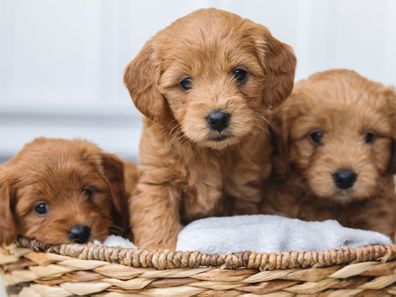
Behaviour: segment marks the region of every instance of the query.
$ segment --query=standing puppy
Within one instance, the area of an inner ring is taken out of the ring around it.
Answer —
[[[277,214],[309,220],[318,220],[337,219],[343,226],[378,231],[393,237],[396,229],[396,199],[394,179],[395,164],[393,162],[396,116],[396,95],[393,90],[363,77],[352,71],[344,70],[331,70],[318,73],[296,84],[292,94],[275,113],[273,124],[276,133],[275,137],[278,149],[275,158],[276,173],[268,181],[270,191],[266,193],[262,209],[263,213]]]
[[[265,27],[231,13],[215,9],[202,9],[180,19],[155,35],[127,67],[124,80],[136,106],[144,115],[144,129],[140,146],[141,175],[134,198],[130,206],[131,214],[131,225],[134,231],[135,242],[138,246],[154,248],[175,248],[176,240],[181,224],[199,218],[216,215],[257,213],[261,195],[259,186],[271,170],[269,159],[271,147],[268,135],[268,113],[271,107],[277,106],[288,96],[292,89],[295,67],[295,57],[290,47],[275,39]]]

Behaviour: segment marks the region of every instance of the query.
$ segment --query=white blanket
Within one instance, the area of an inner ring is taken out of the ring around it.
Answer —
[[[343,246],[356,247],[378,244],[390,244],[391,240],[386,236],[376,232],[347,228],[340,225],[337,221],[331,220],[320,222],[309,222],[277,216],[267,215],[249,215],[244,216],[224,217],[213,217],[195,221],[183,228],[178,237],[177,250],[199,251],[203,253],[227,253],[244,251],[267,252],[300,251],[318,251],[339,248]],[[103,244],[107,246],[117,246],[131,248],[135,246],[128,240],[112,234]]]
[[[228,253],[242,251],[269,252],[298,251],[318,251],[339,248],[343,246],[354,247],[358,247],[377,244],[390,244],[391,242],[387,236],[376,232],[347,228],[340,225],[337,221],[331,220],[320,222],[308,222],[297,219],[292,219],[278,216],[266,215],[253,215],[249,216],[217,217],[203,219],[193,222],[185,227],[180,233],[178,237],[177,250],[197,250],[204,253]]]

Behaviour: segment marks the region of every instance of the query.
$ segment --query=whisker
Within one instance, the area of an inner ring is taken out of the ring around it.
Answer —
[[[265,115],[262,114],[256,111],[254,111],[256,115],[260,118],[270,126],[271,126],[271,122],[269,121],[270,120],[266,118]]]

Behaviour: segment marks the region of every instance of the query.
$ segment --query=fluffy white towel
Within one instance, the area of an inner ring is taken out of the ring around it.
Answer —
[[[376,244],[390,244],[391,242],[387,236],[376,232],[347,228],[340,225],[337,221],[331,220],[320,222],[308,222],[297,219],[292,219],[278,216],[268,215],[247,215],[245,216],[223,217],[215,217],[197,220],[186,226],[179,234],[177,244],[177,250],[191,251],[196,250],[205,253],[227,253],[243,251],[268,252],[297,251],[317,251],[338,248],[343,246],[354,247],[358,247]]]
[[[247,215],[245,216],[223,217],[215,217],[198,220],[186,226],[179,234],[177,245],[177,250],[192,250],[207,253],[227,253],[243,251],[268,252],[297,251],[317,251],[338,248],[342,246],[355,247],[377,244],[391,244],[390,239],[386,236],[376,232],[347,228],[340,225],[337,221],[331,220],[320,222],[308,222],[300,220],[268,215]],[[102,244],[106,246],[130,248],[136,247],[129,240],[112,234]],[[101,244],[96,240],[94,244]]]

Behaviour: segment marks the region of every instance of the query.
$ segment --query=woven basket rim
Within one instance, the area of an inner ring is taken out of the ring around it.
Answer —
[[[248,251],[243,251],[235,253],[223,254],[207,254],[196,251],[184,251],[154,250],[139,248],[132,248],[110,247],[90,243],[86,244],[73,244],[47,245],[37,240],[24,238],[18,238],[17,243],[18,246],[30,249],[36,252],[43,252],[66,256],[82,260],[97,260],[139,268],[173,269],[178,268],[215,267],[231,268],[235,269],[242,268],[266,270],[275,270],[326,267],[336,265],[343,265],[371,261],[375,261],[388,262],[396,259],[396,244],[384,245],[375,245],[356,248],[340,247],[342,248],[323,251],[298,251],[263,253],[259,253]]]

